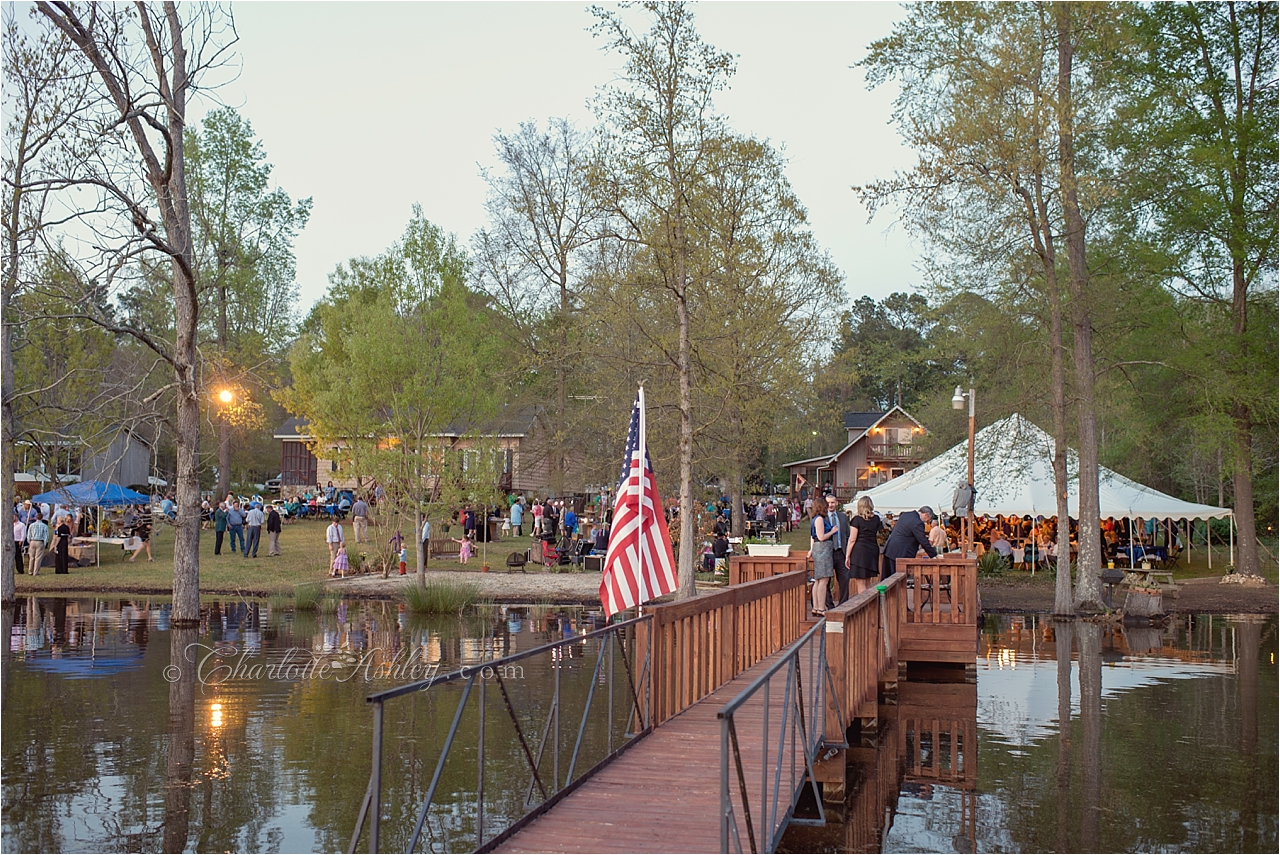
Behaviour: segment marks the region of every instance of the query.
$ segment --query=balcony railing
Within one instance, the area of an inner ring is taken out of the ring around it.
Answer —
[[[923,456],[923,450],[919,447],[909,443],[871,443],[869,447],[868,458],[875,460],[917,460]]]

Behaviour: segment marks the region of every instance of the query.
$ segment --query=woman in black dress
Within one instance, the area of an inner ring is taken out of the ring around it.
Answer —
[[[883,526],[879,517],[875,515],[872,501],[869,497],[863,496],[857,500],[857,513],[850,522],[849,542],[846,551],[846,563],[852,582],[852,595],[858,594],[869,588],[870,580],[879,578],[880,553],[877,536]]]
[[[59,520],[55,532],[57,536],[55,558],[55,574],[69,574],[69,549],[72,533],[69,517],[64,515]]]

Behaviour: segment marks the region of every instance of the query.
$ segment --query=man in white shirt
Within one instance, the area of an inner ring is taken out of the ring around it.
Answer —
[[[339,546],[345,542],[342,526],[336,520],[331,522],[326,531],[326,539],[331,555],[331,562],[336,557]]]
[[[251,557],[256,558],[261,538],[262,527],[264,520],[264,514],[258,505],[254,504],[246,514],[247,532],[244,548],[244,557]]]

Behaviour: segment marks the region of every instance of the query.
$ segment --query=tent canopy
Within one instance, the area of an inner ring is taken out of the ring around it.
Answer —
[[[150,501],[147,496],[120,486],[99,481],[88,481],[65,486],[33,497],[32,501],[69,506],[92,506],[117,507],[131,505],[146,504]]]
[[[1053,467],[1054,440],[1044,431],[1016,413],[977,432],[975,439],[975,486],[978,493],[974,509],[976,515],[1056,516]],[[877,510],[894,513],[930,506],[937,510],[953,511],[953,497],[957,486],[967,478],[967,440],[904,475],[854,497],[870,496]],[[1099,465],[1100,517],[1206,519],[1232,516],[1230,509],[1188,502],[1166,495]],[[1067,449],[1068,513],[1077,519],[1079,511],[1078,458],[1074,450]]]

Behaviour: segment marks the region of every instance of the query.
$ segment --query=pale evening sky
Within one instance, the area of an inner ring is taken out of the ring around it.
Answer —
[[[482,166],[495,166],[492,136],[526,121],[566,116],[585,128],[595,122],[586,102],[620,65],[588,31],[594,19],[583,2],[240,2],[233,4],[243,72],[218,95],[250,121],[275,167],[274,179],[295,198],[314,196],[313,219],[295,243],[302,312],[326,291],[328,273],[353,256],[376,254],[397,240],[418,201],[427,217],[466,243],[485,222]],[[738,56],[738,72],[714,104],[734,128],[786,147],[789,180],[810,214],[813,231],[844,274],[851,299],[865,294],[876,297],[919,287],[915,248],[885,212],[870,223],[850,187],[910,166],[912,158],[889,125],[892,88],[867,92],[861,70],[852,68],[871,41],[889,34],[903,8],[884,2],[709,2],[695,6],[696,25],[704,41]],[[189,118],[199,118],[207,104],[193,104]]]

